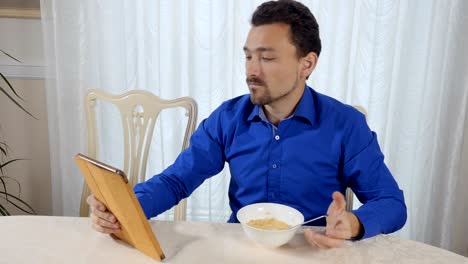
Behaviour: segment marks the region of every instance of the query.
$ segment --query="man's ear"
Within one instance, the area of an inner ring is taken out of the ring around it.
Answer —
[[[317,54],[314,52],[309,52],[307,55],[302,58],[301,59],[301,77],[307,79],[311,74],[315,68],[317,64],[318,58]]]

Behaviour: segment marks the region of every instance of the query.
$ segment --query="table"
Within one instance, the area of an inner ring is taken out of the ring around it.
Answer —
[[[277,249],[267,249],[257,245],[246,238],[239,224],[191,222],[168,222],[151,220],[150,224],[157,237],[166,256],[164,263],[275,263],[378,263],[468,263],[468,258],[442,249],[414,241],[402,239],[389,235],[382,235],[356,242],[347,241],[342,248],[323,250],[311,248],[304,239],[302,231],[298,232],[290,243]],[[132,263],[136,264],[157,262],[122,242],[92,230],[89,218],[40,216],[9,216],[0,218],[0,263],[45,263],[49,264],[58,263]]]

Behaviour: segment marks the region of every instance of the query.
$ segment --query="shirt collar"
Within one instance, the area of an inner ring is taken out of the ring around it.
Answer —
[[[259,114],[260,106],[258,105],[256,105],[254,106],[252,111],[248,117],[247,121],[252,121],[253,119],[257,117],[261,119],[260,115]]]
[[[301,117],[308,121],[311,125],[314,124],[316,115],[317,113],[316,108],[315,99],[313,95],[313,89],[306,85],[304,91],[304,93],[299,102],[296,108],[294,115],[295,116]]]
[[[314,124],[314,119],[316,112],[315,108],[315,104],[311,88],[306,85],[304,91],[303,95],[300,100],[292,117],[294,116],[301,117],[307,120],[310,124]],[[250,121],[257,117],[261,120],[263,120],[260,111],[260,105],[255,105],[247,120]]]

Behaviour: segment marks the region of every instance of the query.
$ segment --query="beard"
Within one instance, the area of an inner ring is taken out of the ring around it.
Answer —
[[[266,86],[263,86],[263,88],[260,88],[250,89],[250,99],[253,104],[263,106],[269,104],[271,104],[274,100],[274,99],[271,95],[270,89]]]
[[[293,92],[296,87],[299,80],[297,77],[290,89],[283,93],[275,97],[271,96],[271,91],[264,81],[255,77],[251,77],[246,79],[247,84],[253,84],[262,87],[252,88],[249,87],[250,93],[250,99],[253,104],[261,106],[268,105],[280,100],[286,97]]]

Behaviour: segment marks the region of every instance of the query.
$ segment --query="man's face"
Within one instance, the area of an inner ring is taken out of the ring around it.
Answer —
[[[278,101],[283,98],[288,96],[299,84],[299,59],[297,58],[295,46],[290,42],[289,33],[289,25],[278,23],[273,24],[257,26],[252,27],[248,35],[244,48],[246,59],[246,80],[249,87],[251,101],[255,104],[260,105],[267,105]]]

